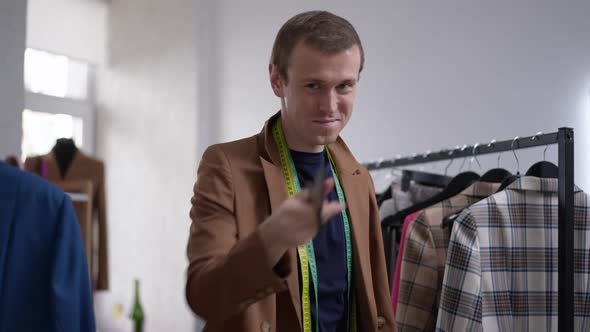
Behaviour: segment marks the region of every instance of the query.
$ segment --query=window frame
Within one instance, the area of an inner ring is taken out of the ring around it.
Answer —
[[[83,146],[81,150],[89,154],[95,154],[96,121],[95,84],[95,69],[92,64],[85,62],[88,67],[87,86],[87,97],[84,99],[76,99],[68,97],[57,97],[40,93],[30,92],[26,87],[26,82],[23,87],[25,91],[25,102],[24,107],[21,113],[27,110],[52,114],[64,114],[76,117],[81,118],[83,122]],[[35,48],[33,49],[54,54],[56,53]],[[69,59],[79,61],[79,60],[66,56]]]

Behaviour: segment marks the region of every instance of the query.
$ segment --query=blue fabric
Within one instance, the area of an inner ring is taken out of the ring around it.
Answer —
[[[319,324],[321,332],[344,331],[347,317],[347,275],[346,256],[345,235],[342,215],[338,214],[326,223],[322,229],[313,240],[318,274],[318,296],[320,304]],[[312,182],[315,175],[321,167],[324,167],[325,174],[333,177],[328,158],[326,152],[314,153],[307,153],[290,150],[301,186],[304,188]],[[312,287],[310,291],[313,326],[315,329],[316,312],[314,291]],[[338,201],[337,191],[333,189],[327,197],[329,201]]]
[[[28,331],[95,332],[95,325],[90,278],[80,230],[71,200],[65,193],[36,175],[26,173],[0,162],[0,331],[23,332]]]

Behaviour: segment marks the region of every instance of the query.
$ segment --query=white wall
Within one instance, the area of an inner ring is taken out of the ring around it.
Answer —
[[[108,3],[102,0],[29,0],[26,19],[27,29],[27,36],[26,41],[27,47],[43,50],[62,55],[90,64],[90,74],[89,95],[87,100],[77,100],[66,98],[58,98],[29,92],[25,93],[25,107],[32,110],[49,113],[66,113],[83,119],[83,125],[84,151],[91,154],[95,153],[95,131],[94,84],[93,79],[95,70],[105,63],[107,46],[107,15]]]
[[[20,156],[22,129],[22,111],[24,107],[24,87],[23,68],[26,34],[26,12],[27,2],[22,0],[2,0],[0,4],[0,161],[8,155]]]
[[[218,30],[217,8],[214,1],[204,0],[199,0],[197,7],[197,11],[198,67],[197,87],[198,93],[198,110],[208,110],[198,112],[198,156],[202,155],[208,146],[219,141],[221,135],[220,131],[221,125],[221,115],[218,111],[220,107],[219,103],[222,101],[223,91],[219,89],[221,78],[217,70],[220,68],[219,49],[217,46]]]
[[[175,331],[192,331],[194,319],[185,301],[184,292],[187,265],[185,250],[188,238],[190,199],[196,172],[197,142],[196,93],[197,39],[196,4],[190,0],[159,1],[155,0],[111,1],[109,11],[109,49],[107,66],[99,76],[97,124],[97,153],[106,162],[108,200],[110,273],[112,295],[129,308],[133,296],[132,281],[136,276],[141,279],[141,296],[147,320],[146,332]]]
[[[29,0],[27,19],[28,32],[27,37],[27,47],[35,48],[83,60],[96,65],[104,64],[106,58],[107,18],[108,3],[102,0]]]
[[[215,35],[211,53],[217,57],[209,71],[216,74],[216,78],[209,78],[212,88],[222,92],[202,112],[218,112],[220,119],[220,141],[231,140],[258,132],[264,120],[280,108],[279,101],[271,92],[267,76],[267,66],[274,38],[281,24],[294,14],[308,9],[327,9],[345,17],[357,28],[363,42],[367,59],[353,118],[343,135],[360,161],[443,148],[459,145],[531,135],[539,131],[550,132],[561,126],[573,126],[576,131],[576,183],[590,191],[590,176],[584,172],[590,168],[590,122],[588,117],[590,88],[590,2],[573,0],[557,3],[548,0],[450,1],[357,1],[349,0],[336,2],[303,0],[296,3],[256,0],[244,2],[221,0],[213,2],[211,10]],[[519,152],[522,173],[534,161],[542,157],[542,149]],[[502,166],[515,169],[514,157],[505,153],[501,158]],[[495,165],[495,157],[481,157],[481,161],[487,166]],[[556,160],[558,150],[554,146],[546,153],[549,159]]]

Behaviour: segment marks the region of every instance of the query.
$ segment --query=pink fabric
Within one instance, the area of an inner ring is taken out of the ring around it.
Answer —
[[[402,263],[405,244],[405,239],[407,234],[407,230],[409,226],[416,218],[422,211],[417,211],[407,216],[404,220],[400,241],[400,244],[397,256],[396,265],[394,273],[394,278],[392,286],[392,302],[394,314],[395,315],[397,308],[398,297],[399,295],[400,281],[401,265]]]

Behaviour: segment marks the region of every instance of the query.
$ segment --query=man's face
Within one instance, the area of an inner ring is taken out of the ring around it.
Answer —
[[[360,51],[356,45],[344,51],[332,54],[327,54],[300,41],[291,54],[290,64],[287,70],[288,82],[280,78],[276,67],[270,65],[271,84],[276,95],[281,98],[283,127],[290,149],[308,152],[321,152],[324,145],[335,142],[341,131],[347,123],[352,113],[361,60]]]

